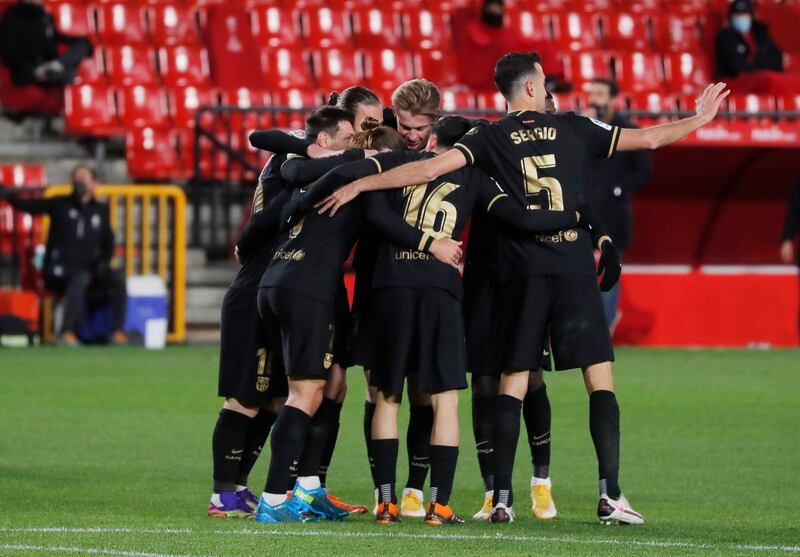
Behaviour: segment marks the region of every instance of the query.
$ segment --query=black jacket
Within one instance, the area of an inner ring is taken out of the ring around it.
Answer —
[[[63,35],[56,28],[53,17],[42,7],[36,4],[16,3],[5,11],[0,22],[0,57],[11,73],[14,84],[20,86],[34,82],[33,70],[38,66],[57,57],[59,44],[70,44],[80,38]]]
[[[716,38],[716,69],[719,77],[736,77],[740,74],[762,70],[783,71],[783,57],[782,53],[769,36],[768,27],[764,24],[754,20],[752,24],[751,32],[756,48],[756,52],[752,54],[750,46],[742,34],[728,26],[720,30]]]
[[[46,277],[65,278],[77,269],[93,269],[108,265],[113,254],[114,244],[114,237],[109,220],[109,209],[107,205],[93,199],[87,203],[82,203],[71,195],[38,199],[22,199],[15,196],[6,199],[15,208],[35,215],[46,214],[50,216],[50,221],[43,272]]]
[[[587,186],[589,190],[587,195],[597,217],[620,249],[626,249],[630,242],[632,225],[631,194],[649,181],[653,172],[649,153],[642,151],[621,151],[616,153],[612,159],[599,159],[590,163]],[[617,113],[609,124],[623,128],[632,128],[637,127]]]
[[[798,179],[790,198],[786,217],[782,234],[782,241],[793,240],[800,234],[800,179]],[[797,262],[800,267],[800,250],[797,251]]]

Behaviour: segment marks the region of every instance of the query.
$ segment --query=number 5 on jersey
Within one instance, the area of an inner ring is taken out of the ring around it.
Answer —
[[[543,203],[533,203],[526,208],[531,209],[546,209],[560,211],[564,211],[563,191],[560,183],[556,178],[550,177],[539,177],[538,170],[541,169],[554,168],[556,165],[556,159],[554,154],[526,157],[522,159],[522,172],[525,179],[525,187],[526,195],[530,197],[538,197],[541,199],[543,192],[547,202],[547,207],[543,207]]]

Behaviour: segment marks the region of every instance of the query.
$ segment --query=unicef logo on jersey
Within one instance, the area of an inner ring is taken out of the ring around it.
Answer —
[[[577,240],[578,238],[578,233],[575,229],[571,229],[564,232],[564,236],[565,240],[569,242],[573,242]]]

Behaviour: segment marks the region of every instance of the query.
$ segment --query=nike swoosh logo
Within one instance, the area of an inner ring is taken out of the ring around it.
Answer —
[[[549,430],[548,432],[539,436],[534,435],[533,438],[534,440],[538,440],[543,439],[549,436],[550,434]]]
[[[233,450],[232,449],[231,454],[237,455],[235,454],[240,454],[244,452],[243,448],[242,450]]]
[[[429,457],[420,457],[412,456],[412,460],[417,461],[429,460],[431,458]]]
[[[490,442],[488,441],[482,441],[484,442],[476,443],[476,447],[481,447],[479,446],[487,444]]]

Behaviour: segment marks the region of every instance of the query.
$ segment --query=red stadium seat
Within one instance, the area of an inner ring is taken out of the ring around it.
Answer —
[[[300,14],[305,41],[311,48],[325,48],[346,46],[350,44],[351,31],[349,17],[345,11],[333,10],[327,7],[303,10]]]
[[[195,115],[199,107],[204,106],[217,105],[216,92],[211,89],[203,87],[187,86],[189,87],[178,87],[171,89],[168,93],[170,116],[172,121],[177,127],[186,128],[191,128],[195,126]]]
[[[271,105],[271,96],[269,92],[265,90],[256,90],[244,87],[227,90],[221,92],[222,105],[233,105],[242,108],[249,108],[255,106],[267,106]]]
[[[127,128],[160,127],[166,126],[168,122],[168,112],[166,92],[158,86],[136,85],[119,90],[117,96],[117,106],[120,119]]]
[[[47,184],[46,169],[43,165],[35,164],[0,164],[0,183],[6,187],[27,188],[44,188]]]
[[[181,175],[182,167],[179,157],[178,135],[175,130],[171,130],[146,127],[145,128],[129,131],[126,136],[126,156],[129,174],[136,180],[169,180]]]
[[[701,54],[684,53],[672,53],[666,56],[664,60],[667,81],[670,88],[673,92],[693,93],[705,87],[709,82],[711,73],[707,58]]]
[[[364,78],[361,60],[355,51],[348,49],[325,49],[320,51],[312,51],[311,57],[313,72],[318,87],[327,90],[341,90],[349,86],[361,83]]]
[[[505,113],[507,110],[507,106],[505,98],[498,91],[488,91],[486,92],[480,92],[476,93],[476,100],[477,108],[481,110],[492,111],[497,111]]]
[[[149,9],[150,35],[154,43],[159,46],[174,45],[198,45],[200,41],[195,10],[179,4],[152,5]]]
[[[640,52],[625,52],[616,54],[614,58],[615,76],[622,91],[648,91],[662,89],[664,84],[664,74],[660,55]]]
[[[645,50],[649,49],[650,43],[648,29],[648,16],[643,14],[631,13],[620,13],[616,12],[610,14],[603,19],[604,37],[604,44],[606,48],[615,49],[622,49]]]
[[[427,79],[440,87],[446,87],[454,85],[458,82],[458,76],[456,68],[455,54],[448,50],[425,50],[414,53],[414,63],[416,76]]]
[[[474,95],[470,91],[456,90],[443,90],[441,93],[441,104],[442,110],[449,112],[456,112],[460,110],[471,110],[476,108],[476,100]]]
[[[607,53],[601,52],[586,52],[584,53],[576,53],[564,55],[562,59],[565,73],[565,77],[567,81],[572,83],[574,88],[578,90],[585,90],[593,78],[598,77],[607,77],[611,75],[610,68],[610,57]]]
[[[352,30],[356,45],[363,48],[390,47],[395,47],[400,44],[402,35],[401,26],[401,21],[399,13],[394,11],[374,7],[360,9],[352,13],[353,21],[353,26]]]
[[[585,94],[581,92],[572,92],[568,93],[557,93],[553,94],[557,112],[566,112],[573,111],[577,112],[582,111],[585,105]]]
[[[449,14],[423,9],[421,10],[407,10],[403,12],[402,18],[406,42],[409,48],[414,50],[425,49],[437,49],[450,46],[452,42],[452,37]]]
[[[63,95],[60,89],[44,88],[33,85],[18,87],[13,85],[9,71],[5,65],[0,64],[0,104],[4,113],[47,115],[59,115],[63,109]]]
[[[276,6],[258,6],[251,14],[253,34],[261,45],[269,47],[295,47],[300,44],[300,32],[298,22],[298,14]]]
[[[306,88],[311,86],[310,74],[306,54],[295,49],[283,48],[278,49],[264,48],[261,56],[262,66],[267,82],[274,87],[279,89]]]
[[[105,81],[106,76],[104,68],[103,57],[103,53],[101,49],[95,49],[94,53],[90,57],[83,60],[78,69],[74,83],[78,85],[88,83],[96,83]]]
[[[65,34],[75,36],[88,36],[94,34],[95,30],[93,20],[90,12],[88,8],[84,3],[75,1],[65,1],[49,5],[48,9],[53,16],[58,30]]]
[[[176,46],[174,47],[163,47],[159,49],[159,65],[163,81],[168,85],[175,86],[200,85],[209,83],[209,65],[207,53],[205,49],[194,47]]]
[[[117,118],[113,88],[105,85],[96,84],[92,85],[68,86],[64,90],[65,106],[65,128],[68,133],[76,135],[101,136],[120,135],[121,129]]]
[[[667,112],[677,110],[677,101],[675,96],[670,94],[664,94],[660,92],[650,91],[645,91],[625,95],[631,110],[642,111],[648,111],[654,113]]]
[[[361,54],[364,64],[366,78],[370,86],[379,90],[393,89],[402,82],[409,80],[414,76],[413,64],[411,56],[406,50],[384,49],[373,51],[363,51]]]
[[[547,28],[547,22],[543,14],[537,12],[529,9],[515,9],[506,11],[506,16],[509,21],[509,27],[518,33],[522,37],[528,40],[535,41],[549,40],[549,34]]]
[[[577,12],[557,13],[551,16],[554,36],[553,41],[561,48],[567,50],[580,51],[599,47],[598,34],[598,19],[595,15]]]
[[[800,114],[800,94],[795,95],[783,96],[777,98],[777,109],[784,112],[791,112],[795,113],[794,117],[797,118]]]
[[[155,59],[155,52],[148,47],[136,45],[126,45],[117,47],[109,47],[105,49],[106,72],[111,82],[117,85],[151,84],[157,81],[154,63]]]
[[[317,106],[323,100],[319,94],[311,92],[306,89],[289,89],[273,92],[272,97],[273,106],[278,107],[287,107],[291,109],[300,109],[306,107],[310,107]],[[304,129],[307,112],[285,112],[277,111],[275,114],[275,125],[282,128],[293,129]]]
[[[692,14],[670,13],[664,13],[653,19],[653,32],[655,45],[659,51],[684,52],[682,51],[696,52],[702,49],[698,31],[697,17]]]
[[[113,3],[99,5],[96,9],[98,32],[102,42],[108,44],[126,44],[141,43],[146,40],[145,10],[138,4]]]
[[[736,118],[757,118],[762,120],[772,118],[777,109],[776,100],[774,97],[754,94],[741,95],[731,94],[727,99],[727,112],[744,113]]]

